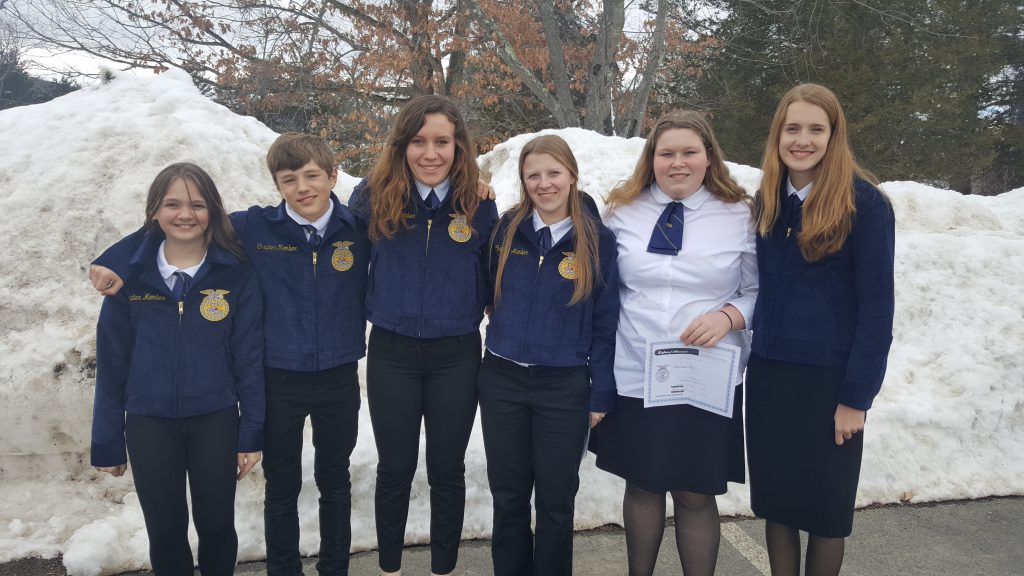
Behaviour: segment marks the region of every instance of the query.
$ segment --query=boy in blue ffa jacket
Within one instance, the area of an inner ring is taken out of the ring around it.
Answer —
[[[520,153],[521,201],[502,216],[493,235],[489,271],[495,290],[486,341],[486,352],[477,378],[489,483],[494,505],[492,551],[495,575],[571,575],[574,502],[579,483],[578,472],[588,433],[615,406],[616,390],[613,368],[619,307],[616,237],[591,214],[577,185],[578,167],[571,150],[562,138],[550,134],[530,140]],[[536,494],[536,535],[531,534],[531,495]]]
[[[146,224],[138,235],[140,244],[127,261],[124,290],[104,299],[97,330],[97,370],[92,437],[91,462],[100,471],[123,476],[130,457],[135,485],[145,520],[153,569],[157,574],[177,576],[193,573],[193,561],[188,539],[187,477],[192,499],[192,513],[199,538],[199,568],[205,576],[233,574],[237,549],[234,515],[235,481],[245,476],[260,459],[263,446],[264,388],[262,368],[262,297],[253,267],[239,260],[243,253],[233,234],[214,183],[202,169],[192,164],[174,164],[164,169],[153,182],[147,199]]]
[[[331,192],[338,175],[330,148],[316,137],[288,132],[272,143],[266,161],[284,201],[275,207],[254,207],[230,215],[246,253],[256,270],[266,296],[265,329],[265,365],[267,400],[266,441],[263,469],[266,482],[265,521],[268,575],[294,576],[301,573],[297,500],[301,487],[302,433],[307,415],[311,419],[315,451],[315,479],[319,491],[321,545],[317,567],[321,575],[347,575],[351,536],[351,490],[348,461],[357,439],[360,396],[356,363],[365,353],[365,317],[363,308],[370,251],[365,225]],[[95,262],[118,272],[124,251],[116,244]],[[91,272],[97,288],[116,289],[118,281],[99,270]]]

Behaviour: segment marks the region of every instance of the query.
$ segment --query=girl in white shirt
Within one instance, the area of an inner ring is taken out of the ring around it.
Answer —
[[[726,492],[728,481],[744,482],[741,375],[748,348],[744,327],[748,326],[757,292],[755,241],[749,197],[729,174],[722,153],[707,121],[695,112],[671,112],[660,118],[651,132],[631,178],[608,196],[606,224],[617,236],[621,305],[614,369],[618,395],[617,409],[593,430],[590,447],[597,455],[597,466],[627,480],[623,508],[630,576],[652,575],[665,524],[666,492],[673,495],[677,547],[683,571],[688,576],[714,574],[720,536],[716,495]],[[733,417],[729,418],[689,405],[643,406],[646,340],[677,339],[687,346],[710,347],[722,342],[743,348],[743,361],[734,383]]]

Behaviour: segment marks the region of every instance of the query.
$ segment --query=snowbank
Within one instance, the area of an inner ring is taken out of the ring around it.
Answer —
[[[0,163],[0,210],[6,217],[0,233],[0,268],[6,276],[0,290],[0,423],[0,560],[62,554],[69,574],[99,574],[139,568],[147,565],[145,530],[130,479],[99,475],[87,464],[94,363],[94,326],[100,300],[84,279],[88,263],[102,248],[141,225],[145,192],[153,176],[168,163],[190,159],[209,169],[231,209],[279,201],[262,158],[276,134],[253,119],[237,116],[202,96],[183,73],[173,71],[153,78],[118,77],[108,84],[90,87],[48,103],[0,112],[0,132],[9,136]],[[909,182],[885,183],[897,213],[897,318],[888,378],[869,418],[859,504],[894,502],[909,493],[917,501],[1024,493],[1024,365],[1019,354],[1024,347],[1024,312],[1016,296],[1024,281],[1024,188],[991,198],[970,197]],[[572,129],[557,131],[572,145],[581,166],[581,187],[599,197],[629,174],[643,143]],[[353,545],[357,550],[375,547],[372,500],[376,456],[366,408],[360,413],[360,436],[353,458]],[[622,483],[595,468],[589,455],[583,466],[575,525],[580,529],[620,521]],[[464,537],[488,536],[491,515],[481,436],[476,428],[467,455],[467,510]],[[262,477],[258,470],[241,484],[236,505],[241,560],[263,557]],[[498,192],[500,209],[516,202],[518,150],[533,135],[521,135],[478,159]],[[319,546],[311,455],[308,438],[300,509],[303,553],[314,554]],[[417,474],[407,534],[410,542],[426,542],[429,527],[426,479],[422,464]],[[736,485],[719,501],[722,514],[749,514],[746,487]],[[757,186],[759,170],[730,164],[732,172],[749,191]],[[342,174],[337,190],[344,199],[357,179]]]

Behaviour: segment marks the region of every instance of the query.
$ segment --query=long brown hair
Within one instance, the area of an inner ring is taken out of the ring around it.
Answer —
[[[475,147],[462,115],[452,102],[440,96],[427,95],[414,98],[403,106],[395,119],[386,149],[382,152],[368,179],[371,209],[369,235],[372,240],[383,238],[392,239],[399,229],[410,226],[402,215],[414,181],[406,159],[406,151],[409,144],[425,124],[426,116],[432,114],[444,114],[455,127],[454,139],[455,153],[451,170],[448,176],[451,185],[452,205],[455,210],[465,214],[468,222],[472,222],[480,200],[476,192],[479,174],[475,159],[476,155]]]
[[[798,243],[803,257],[809,262],[815,262],[841,249],[851,230],[855,212],[854,195],[854,175],[877,186],[878,181],[872,174],[858,165],[849,146],[846,120],[840,102],[831,90],[816,84],[800,84],[789,90],[780,101],[774,115],[762,165],[762,179],[755,201],[758,232],[762,237],[769,235],[778,216],[780,188],[787,171],[779,152],[779,144],[782,131],[790,105],[795,102],[804,102],[821,108],[827,115],[830,125],[829,139],[825,153],[818,166],[812,189],[803,205],[801,229],[798,235]]]
[[[175,163],[164,168],[154,179],[148,191],[145,213],[146,217],[144,227],[157,230],[159,226],[155,219],[169,187],[178,179],[183,179],[190,199],[195,191],[206,203],[209,216],[207,228],[203,232],[204,245],[215,244],[231,253],[240,259],[245,259],[245,255],[223,205],[222,199],[212,179],[207,172],[194,163]]]
[[[575,272],[573,295],[567,305],[574,305],[588,298],[594,289],[594,278],[601,273],[598,255],[598,229],[593,218],[584,207],[581,193],[578,187],[579,170],[577,162],[568,144],[558,135],[543,135],[530,140],[522,149],[519,157],[520,197],[519,203],[509,209],[510,219],[502,240],[495,282],[494,302],[499,303],[503,274],[517,229],[525,218],[531,217],[535,208],[534,203],[527,192],[523,171],[526,158],[531,154],[546,154],[565,167],[573,181],[569,190],[568,208],[574,231]],[[494,228],[493,236],[497,235],[498,227]],[[497,239],[492,237],[492,244]]]
[[[639,159],[632,174],[627,181],[613,188],[606,200],[606,214],[610,215],[616,208],[630,203],[636,199],[644,189],[650,186],[655,180],[653,161],[655,150],[659,140],[665,132],[675,129],[687,129],[696,133],[702,139],[709,162],[709,166],[703,184],[710,192],[724,201],[731,203],[749,200],[745,191],[730,174],[725,164],[725,158],[711,127],[704,115],[693,111],[676,111],[668,112],[659,118],[648,135]]]

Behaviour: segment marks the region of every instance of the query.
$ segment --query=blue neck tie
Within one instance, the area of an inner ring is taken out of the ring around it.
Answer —
[[[677,255],[681,247],[683,235],[683,205],[679,202],[669,202],[659,217],[652,233],[647,252],[668,255]]]
[[[552,237],[550,229],[548,226],[544,226],[537,232],[538,236],[538,244],[541,255],[545,255],[550,249],[552,245]]]
[[[436,214],[438,208],[441,202],[439,198],[434,189],[431,189],[425,201],[428,208],[428,218],[433,218]]]
[[[797,228],[800,222],[803,202],[796,193],[792,194],[788,194],[784,201],[783,206],[785,212],[785,216],[788,227],[793,228]]]
[[[182,302],[187,294],[189,289],[189,285],[191,280],[191,276],[185,272],[179,271],[174,272],[175,278],[171,291],[172,293],[172,297],[175,301]]]
[[[322,237],[318,234],[315,226],[311,225],[303,225],[303,227],[309,234],[308,238],[308,242],[310,247],[314,252],[318,251],[322,241]]]
[[[426,202],[431,209],[436,210],[440,206],[441,202],[439,198],[434,189],[431,190],[427,197]]]

